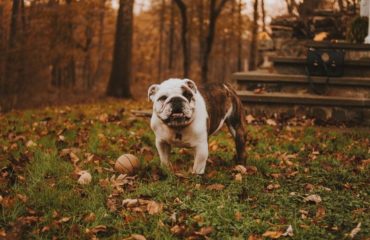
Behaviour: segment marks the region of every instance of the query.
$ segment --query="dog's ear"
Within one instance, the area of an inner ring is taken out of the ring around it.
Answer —
[[[159,88],[159,85],[158,84],[154,84],[150,86],[148,90],[148,100],[150,100],[154,102],[154,96],[157,92]]]
[[[195,83],[195,82],[189,79],[183,79],[186,81],[186,85],[195,93],[197,93],[198,89],[197,91],[197,87]]]

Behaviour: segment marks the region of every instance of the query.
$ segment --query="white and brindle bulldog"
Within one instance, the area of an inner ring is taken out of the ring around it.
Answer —
[[[240,101],[235,92],[229,84],[208,84],[198,88],[192,80],[186,79],[170,79],[159,84],[155,84],[149,87],[148,92],[148,97],[153,103],[153,113],[151,119],[151,127],[156,136],[156,145],[162,165],[169,166],[169,158],[171,146],[182,147],[190,147],[195,149],[195,159],[193,167],[193,173],[202,174],[205,172],[205,168],[208,157],[208,136],[218,131],[226,123],[235,141],[236,151],[236,160],[240,163],[245,162],[245,142],[244,119],[244,111]]]

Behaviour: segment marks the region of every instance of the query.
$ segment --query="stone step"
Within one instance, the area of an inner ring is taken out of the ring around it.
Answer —
[[[370,98],[357,98],[339,97],[305,94],[278,93],[256,93],[249,91],[238,91],[237,93],[243,103],[247,104],[250,103],[275,104],[305,105],[316,106],[327,106],[334,107],[332,106],[349,107],[353,107],[370,108]]]
[[[301,57],[288,57],[276,56],[270,58],[270,62],[271,60],[277,73],[286,74],[295,74],[306,75],[306,59]],[[343,76],[366,77],[370,76],[370,59],[360,59],[356,60],[346,59],[343,66],[344,70]]]
[[[239,72],[232,75],[233,79],[237,81],[238,84],[257,83],[272,83],[295,84],[310,84],[306,75],[301,75],[293,74],[295,75],[287,74],[274,73],[260,72]],[[332,85],[352,86],[359,87],[370,87],[370,77],[364,78],[366,77],[329,77],[329,84]],[[325,84],[327,79],[326,77],[311,76],[312,82],[316,84]]]

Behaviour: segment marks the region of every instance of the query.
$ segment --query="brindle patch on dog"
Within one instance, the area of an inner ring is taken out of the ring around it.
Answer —
[[[234,138],[237,152],[236,160],[239,162],[245,162],[245,140],[246,142],[244,120],[245,118],[244,109],[241,102],[236,93],[230,85],[226,83],[225,84],[219,83],[212,83],[199,87],[199,90],[204,99],[206,103],[207,110],[209,117],[207,123],[207,129],[209,135],[217,131],[223,122],[224,121],[227,125],[230,131]]]

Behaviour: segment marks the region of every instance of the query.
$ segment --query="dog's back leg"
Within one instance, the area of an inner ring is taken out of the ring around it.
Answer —
[[[244,110],[241,104],[239,99],[235,96],[233,103],[233,107],[234,109],[232,113],[226,121],[226,123],[234,139],[236,148],[236,161],[241,164],[246,164],[245,145],[246,142],[245,125],[244,121],[245,117]]]

